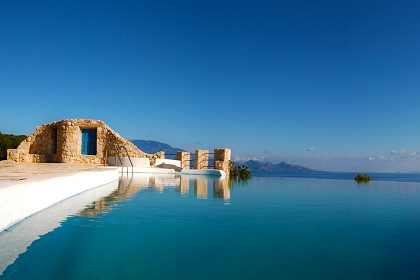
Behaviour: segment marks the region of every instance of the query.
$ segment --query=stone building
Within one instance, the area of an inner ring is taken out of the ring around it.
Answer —
[[[66,163],[97,164],[106,164],[108,157],[115,156],[118,149],[121,156],[126,156],[125,150],[119,147],[125,146],[131,158],[149,158],[152,163],[157,159],[161,159],[165,157],[164,152],[159,152],[155,154],[147,154],[140,150],[133,144],[114,131],[103,122],[99,120],[75,119],[63,120],[47,124],[37,127],[34,133],[30,135],[19,145],[17,149],[10,149],[6,152],[8,161],[22,162],[45,163],[45,162]]]

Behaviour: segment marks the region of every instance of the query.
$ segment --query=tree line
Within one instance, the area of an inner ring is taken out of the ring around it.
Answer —
[[[2,134],[0,131],[0,160],[4,160],[7,159],[7,149],[13,149],[17,148],[22,141],[28,136],[24,135],[3,134]]]

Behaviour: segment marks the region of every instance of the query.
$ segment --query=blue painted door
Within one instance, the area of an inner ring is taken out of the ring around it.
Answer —
[[[96,129],[82,129],[82,154],[87,155],[96,155],[96,143],[97,133]]]

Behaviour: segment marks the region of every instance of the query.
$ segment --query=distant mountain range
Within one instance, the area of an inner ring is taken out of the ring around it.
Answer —
[[[302,166],[289,164],[284,162],[281,162],[277,164],[272,163],[268,162],[264,162],[252,160],[247,161],[239,163],[238,164],[242,165],[242,164],[249,167],[251,171],[262,172],[286,172],[290,173],[295,172],[315,172],[317,171]]]
[[[145,152],[151,154],[161,151],[165,152],[166,155],[176,154],[176,152],[181,151],[185,151],[182,149],[173,147],[165,143],[160,142],[156,141],[146,140],[130,140],[136,147]],[[168,157],[169,158],[174,158],[174,156]]]

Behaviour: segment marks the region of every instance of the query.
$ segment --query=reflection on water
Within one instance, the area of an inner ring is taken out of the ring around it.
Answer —
[[[122,176],[118,183],[118,188],[116,182],[88,191],[68,199],[36,214],[26,219],[22,222],[7,231],[0,234],[0,275],[11,264],[15,261],[19,254],[25,252],[32,242],[38,239],[43,235],[59,227],[61,223],[71,216],[78,216],[94,218],[101,214],[105,214],[119,205],[119,202],[129,199],[141,191],[153,191],[161,193],[169,189],[174,189],[179,192],[181,197],[186,197],[192,195],[198,199],[208,199],[209,195],[208,186],[213,185],[213,198],[215,201],[222,200],[224,204],[229,204],[230,196],[229,184],[227,179],[201,176],[134,174],[127,176]],[[194,185],[194,192],[190,194],[190,185]]]
[[[228,181],[229,188],[232,189],[235,185],[238,186],[242,186],[247,185],[250,178],[245,178],[235,177],[237,178],[230,177]]]
[[[190,195],[190,184],[194,186],[194,196],[198,199],[208,199],[209,193],[208,186],[213,185],[213,197],[216,201],[222,199],[225,204],[229,204],[230,198],[230,190],[228,178],[217,178],[204,176],[166,175],[136,174],[126,176],[121,176],[119,183],[119,188],[107,196],[91,203],[84,209],[77,214],[86,217],[94,217],[100,214],[104,214],[114,207],[118,206],[118,202],[123,201],[130,198],[139,192],[147,190],[162,193],[167,189],[175,189],[183,197]]]
[[[73,215],[87,204],[95,200],[101,201],[99,198],[107,195],[117,188],[117,181],[89,190],[60,202],[27,218],[6,231],[0,233],[0,275],[2,275],[3,271],[18,258],[19,255],[26,251],[29,246],[36,240],[47,233],[52,231],[61,225],[68,217]]]
[[[220,198],[229,201],[230,199],[230,188],[227,179],[219,179],[213,181],[213,196],[216,198]]]
[[[194,179],[194,191],[195,197],[197,197],[199,199],[207,199],[208,195],[208,181],[204,178],[198,178]]]
[[[177,189],[181,194],[181,196],[185,196],[184,197],[188,195],[189,191],[190,178],[186,176],[181,176],[179,187]]]
[[[419,272],[420,232],[420,184],[415,187],[405,183],[373,182],[362,187],[352,181],[295,179],[266,177],[253,177],[244,188],[234,182],[234,189],[228,187],[229,183],[224,180],[200,177],[156,176],[136,176],[125,177],[101,199],[96,197],[91,204],[80,213],[87,216],[110,212],[97,218],[71,217],[62,227],[34,242],[26,253],[22,254],[4,273],[3,279],[164,279],[174,278],[189,279],[350,279],[418,279]],[[32,224],[36,229],[50,220],[47,216]],[[222,205],[230,201],[231,194],[234,202],[228,206]],[[1,243],[0,252],[9,244]],[[22,237],[16,234],[15,239]]]

